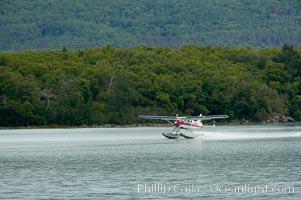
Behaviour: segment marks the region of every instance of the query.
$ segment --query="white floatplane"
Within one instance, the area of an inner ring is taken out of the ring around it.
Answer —
[[[204,116],[201,114],[198,116],[193,116],[179,117],[178,115],[174,116],[162,116],[142,115],[137,116],[144,119],[164,120],[168,122],[174,126],[170,133],[163,133],[162,135],[169,139],[177,139],[181,136],[186,139],[191,139],[204,134],[199,134],[192,132],[195,130],[199,130],[204,128],[203,124],[203,120],[208,120],[219,119],[228,118],[228,115],[212,115]],[[170,122],[173,121],[175,122]]]

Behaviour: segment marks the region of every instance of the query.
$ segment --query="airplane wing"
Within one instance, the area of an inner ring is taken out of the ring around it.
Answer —
[[[222,119],[230,117],[227,115],[206,115],[208,116],[204,116],[200,117],[200,115],[198,119],[205,120],[221,119]]]
[[[139,115],[138,117],[145,119],[163,120],[171,120],[184,119],[199,120],[199,119],[203,120],[207,120],[220,119],[227,118],[230,116],[226,115],[212,115],[202,116],[204,115],[196,116],[179,117],[175,116],[161,116],[145,115]]]

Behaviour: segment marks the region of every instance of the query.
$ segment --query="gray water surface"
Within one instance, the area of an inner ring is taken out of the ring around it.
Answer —
[[[160,134],[171,129],[167,127],[127,128],[54,129],[40,129],[0,130],[0,199],[161,199],[165,198],[192,199],[239,199],[243,198],[256,199],[301,199],[301,125],[224,126],[208,127],[204,129],[204,136],[191,140],[167,140]]]

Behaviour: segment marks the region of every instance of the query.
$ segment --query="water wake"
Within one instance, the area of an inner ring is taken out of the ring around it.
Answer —
[[[213,128],[204,130],[204,135],[203,139],[210,140],[225,140],[230,139],[228,140],[243,139],[255,139],[274,138],[295,137],[301,137],[301,127],[299,126],[294,127],[280,126],[250,126],[228,127],[224,126],[224,127]]]

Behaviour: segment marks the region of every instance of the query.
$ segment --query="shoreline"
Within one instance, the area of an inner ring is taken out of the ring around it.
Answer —
[[[165,123],[159,124],[158,123],[154,124],[150,123],[145,123],[147,124],[142,124],[122,125],[111,124],[101,125],[82,125],[78,126],[52,125],[44,125],[30,126],[10,127],[0,127],[0,130],[6,130],[25,129],[66,129],[87,128],[125,128],[146,127],[165,127],[169,126],[172,127],[169,123]],[[214,124],[217,125],[227,126],[246,125],[281,125],[294,124],[301,123],[301,122],[296,121],[290,122],[292,121],[283,122],[277,121],[279,122],[271,121],[256,122],[252,122],[245,120],[243,120],[239,121],[235,120],[227,123],[207,123],[203,125],[206,126],[210,126]]]

